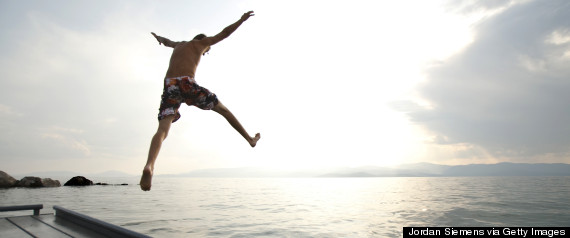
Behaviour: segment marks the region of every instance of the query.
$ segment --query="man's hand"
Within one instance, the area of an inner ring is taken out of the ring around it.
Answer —
[[[249,11],[245,13],[244,13],[241,18],[242,21],[246,21],[250,16],[254,16],[255,15],[253,11]]]
[[[151,32],[152,35],[156,38],[159,43],[160,46],[161,44],[167,47],[175,48],[180,42],[174,42],[164,37],[156,35],[154,32]]]
[[[157,35],[153,32],[150,33],[156,38],[159,43],[160,46],[162,43],[159,39]]]

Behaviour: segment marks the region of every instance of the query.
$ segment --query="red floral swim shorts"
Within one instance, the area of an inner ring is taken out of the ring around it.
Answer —
[[[158,121],[169,115],[175,115],[173,122],[177,121],[181,116],[178,109],[183,102],[190,106],[195,106],[204,110],[211,110],[219,103],[216,95],[205,88],[198,85],[193,78],[186,76],[180,76],[182,77],[166,78],[164,82],[164,87],[158,117]]]

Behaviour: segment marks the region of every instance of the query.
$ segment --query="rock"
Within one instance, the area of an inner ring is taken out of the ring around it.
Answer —
[[[9,188],[15,186],[18,181],[6,173],[2,171],[0,171],[0,188]]]
[[[49,178],[44,178],[44,179],[37,177],[29,176],[25,177],[18,181],[9,175],[2,171],[0,171],[0,188],[21,187],[31,188],[44,187],[57,187],[62,186],[58,180],[53,180]]]
[[[128,186],[128,184],[127,183],[117,184],[111,184],[98,182],[93,185],[112,186],[110,185],[114,186]]]
[[[58,180],[54,180],[50,178],[43,178],[42,181],[43,186],[46,187],[60,187],[61,185],[59,181]]]
[[[38,177],[27,176],[27,177],[22,178],[21,180],[17,182],[16,186],[19,187],[25,187],[32,188],[43,187],[42,179]]]
[[[72,178],[63,185],[66,186],[88,186],[93,185],[93,182],[90,180],[82,176],[77,176]]]

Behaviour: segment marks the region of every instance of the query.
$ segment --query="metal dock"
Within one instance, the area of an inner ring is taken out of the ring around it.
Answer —
[[[151,237],[87,216],[58,206],[54,206],[55,214],[40,214],[40,210],[44,206],[40,204],[38,205],[12,206],[4,207],[0,207],[0,212],[5,211],[12,211],[33,210],[33,215],[26,216],[6,217],[0,218],[0,237],[18,238],[23,237],[53,238],[58,237],[67,238],[71,237],[86,238],[103,238],[107,237],[128,238],[132,238]]]

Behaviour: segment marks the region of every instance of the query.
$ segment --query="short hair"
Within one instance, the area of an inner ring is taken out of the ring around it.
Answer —
[[[201,40],[207,36],[204,34],[200,34],[196,35],[193,39],[194,40]]]

